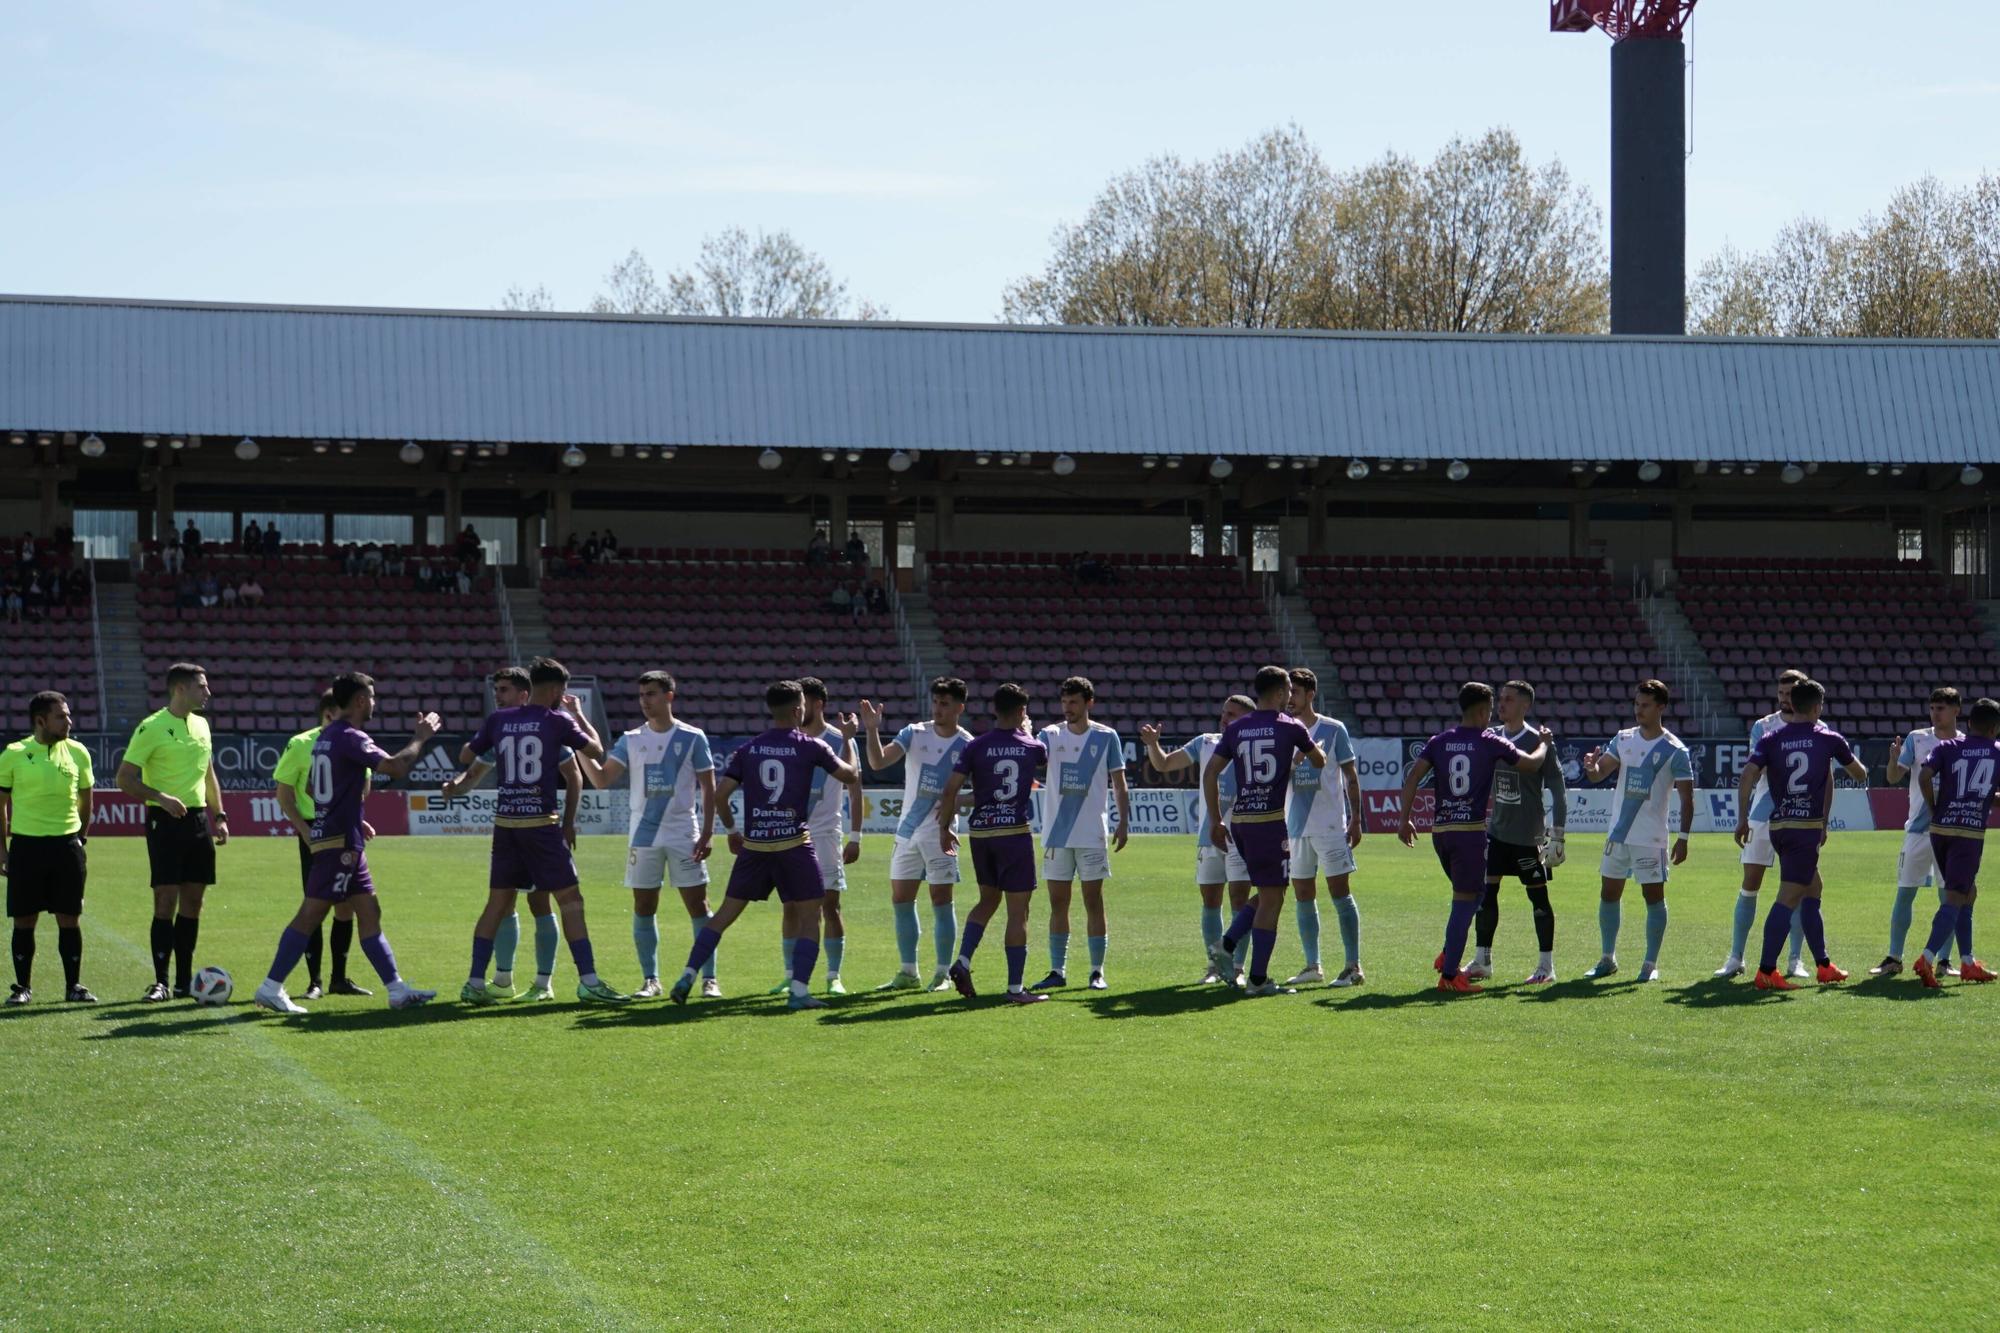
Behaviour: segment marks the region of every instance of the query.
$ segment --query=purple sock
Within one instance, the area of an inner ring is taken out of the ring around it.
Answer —
[[[310,942],[309,937],[288,925],[282,930],[277,950],[268,979],[280,985],[302,959]]]
[[[959,957],[969,962],[973,956],[983,936],[985,924],[975,919],[968,919],[961,932],[959,951]]]
[[[1966,903],[1959,908],[1956,929],[1956,939],[1961,961],[1977,957],[1973,951],[1973,913],[1976,903]]]
[[[1759,971],[1772,972],[1776,970],[1778,957],[1790,932],[1792,922],[1795,912],[1794,908],[1779,901],[1774,901],[1766,918]]]
[[[1234,916],[1221,941],[1224,947],[1233,951],[1238,943],[1252,932],[1256,910],[1256,900],[1254,896]]]
[[[686,964],[687,969],[698,969],[714,956],[722,935],[708,925],[703,925],[695,934],[693,945]]]
[[[400,979],[395,958],[384,933],[378,933],[372,936],[363,937],[360,942],[361,949],[385,985],[395,985]]]
[[[590,940],[586,936],[569,942],[569,947],[575,965],[580,976],[590,975],[594,974],[594,953]]]
[[[494,950],[495,944],[493,939],[485,938],[476,934],[473,940],[470,979],[474,981],[484,981]]]
[[[1824,925],[1818,897],[1809,896],[1801,901],[1798,910],[1805,940],[1816,962],[1824,967],[1831,961],[1825,945]]]
[[[1939,905],[1925,949],[1935,957],[1941,957],[1954,932],[1954,928],[1963,913],[1962,908],[1949,902]]]
[[[816,938],[802,937],[795,940],[793,945],[791,978],[795,984],[808,985],[820,951],[820,944]]]
[[[1252,926],[1250,930],[1251,946],[1251,958],[1248,978],[1252,985],[1262,985],[1268,978],[1268,965],[1274,951],[1277,933],[1275,929],[1263,929]]]
[[[1008,974],[1008,984],[1011,989],[1019,989],[1023,984],[1028,951],[1025,945],[1020,946],[1004,945]]]
[[[1479,898],[1463,899],[1453,897],[1445,934],[1443,976],[1448,980],[1458,975],[1468,934],[1479,907]]]

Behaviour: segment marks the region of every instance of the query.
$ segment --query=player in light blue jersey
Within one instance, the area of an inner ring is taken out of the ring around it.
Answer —
[[[1196,797],[1199,820],[1197,835],[1196,882],[1202,905],[1200,921],[1204,958],[1220,939],[1224,930],[1222,907],[1226,892],[1232,916],[1249,902],[1252,887],[1240,851],[1232,845],[1226,852],[1212,845],[1211,834],[1217,819],[1226,820],[1235,795],[1235,767],[1225,769],[1219,782],[1220,811],[1210,811],[1198,778],[1228,724],[1254,710],[1255,702],[1246,695],[1236,694],[1223,701],[1219,731],[1196,736],[1169,754],[1160,747],[1161,728],[1151,723],[1142,725],[1139,732],[1154,771],[1166,775],[1192,768],[1196,776]],[[1204,985],[1231,983],[1233,978],[1222,974],[1211,962],[1198,983]],[[1238,944],[1235,973],[1239,979],[1251,944],[1247,934]]]
[[[1305,726],[1330,760],[1322,770],[1301,761],[1295,769],[1287,817],[1295,907],[1305,966],[1284,984],[1291,986],[1326,982],[1320,959],[1320,925],[1316,880],[1323,874],[1338,919],[1345,964],[1332,985],[1347,988],[1365,983],[1360,956],[1360,916],[1351,892],[1350,877],[1355,868],[1354,852],[1364,833],[1356,752],[1345,723],[1316,712],[1318,678],[1309,668],[1292,667],[1289,713]]]
[[[1072,884],[1080,879],[1085,908],[1091,970],[1088,983],[1091,990],[1107,989],[1104,967],[1109,937],[1102,885],[1111,874],[1109,851],[1123,851],[1130,826],[1130,806],[1122,741],[1114,729],[1090,719],[1095,687],[1085,676],[1068,677],[1059,692],[1064,722],[1044,728],[1038,737],[1048,749],[1048,782],[1042,789],[1043,874],[1048,883],[1050,973],[1031,989],[1046,990],[1065,987]],[[1115,831],[1108,830],[1107,796],[1115,793],[1120,823]]]
[[[1766,872],[1776,861],[1769,834],[1772,799],[1767,778],[1760,778],[1752,791],[1747,817],[1750,833],[1740,855],[1743,872],[1739,897],[1734,908],[1731,949],[1723,965],[1712,974],[1717,978],[1730,979],[1744,972],[1744,953],[1758,914],[1758,896]],[[1794,720],[1791,698],[1792,685],[1809,678],[1801,670],[1785,669],[1777,677],[1775,710],[1751,723],[1746,752],[1753,751],[1764,735]],[[1789,974],[1795,978],[1809,975],[1803,964],[1804,939],[1802,922],[1795,919],[1791,930]]]
[[[1666,886],[1670,866],[1685,862],[1694,816],[1694,774],[1687,746],[1662,723],[1672,696],[1666,684],[1652,678],[1639,684],[1634,697],[1635,726],[1618,732],[1606,747],[1585,756],[1584,771],[1593,781],[1621,772],[1620,799],[1600,865],[1601,895],[1599,911],[1603,957],[1583,976],[1598,979],[1618,971],[1615,952],[1620,923],[1622,896],[1627,878],[1638,878],[1647,907],[1646,954],[1636,978],[1642,982],[1659,980],[1658,959],[1667,923]],[[1668,797],[1679,791],[1679,833],[1670,839],[1667,821]]]
[[[931,682],[932,721],[923,725],[907,725],[886,745],[879,736],[884,711],[866,698],[858,702],[859,719],[866,732],[868,766],[876,772],[901,760],[906,763],[903,796],[890,867],[891,894],[900,964],[898,971],[877,990],[943,990],[950,987],[949,968],[955,956],[957,929],[953,892],[959,877],[958,857],[941,848],[935,810],[958,754],[973,737],[960,724],[968,696],[964,680],[940,676]],[[919,977],[917,955],[920,936],[916,902],[918,890],[927,880],[932,904],[936,966],[928,988]]]
[[[1915,729],[1894,741],[1886,768],[1886,781],[1892,785],[1909,778],[1910,794],[1904,841],[1897,863],[1897,888],[1890,921],[1889,953],[1870,975],[1895,976],[1903,970],[1902,956],[1919,889],[1937,880],[1940,906],[1945,902],[1945,888],[1937,873],[1931,833],[1932,810],[1920,791],[1921,770],[1937,744],[1962,735],[1957,724],[1962,704],[1958,690],[1947,686],[1931,690],[1928,705],[1932,726]],[[1942,975],[1956,975],[1949,961],[1951,939],[1942,943],[1935,969]],[[1963,907],[1964,937],[1970,939],[1970,902]]]
[[[645,723],[620,735],[601,764],[579,753],[582,770],[596,788],[605,789],[630,772],[630,814],[625,884],[633,893],[633,939],[643,979],[634,999],[655,998],[665,994],[659,973],[659,934],[657,913],[663,887],[670,878],[697,933],[711,916],[707,893],[710,878],[704,863],[694,857],[699,809],[715,790],[715,766],[707,734],[673,715],[676,681],[668,671],[652,670],[638,677],[638,696]],[[703,996],[721,996],[712,955],[704,967]],[[725,828],[731,827],[732,815],[726,809],[720,812]]]

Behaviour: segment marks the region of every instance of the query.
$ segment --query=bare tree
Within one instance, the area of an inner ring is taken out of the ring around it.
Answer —
[[[1003,318],[1032,322],[1519,331],[1587,330],[1603,327],[1608,306],[1599,215],[1558,165],[1532,168],[1512,135],[1498,129],[1471,143],[1455,139],[1427,168],[1391,154],[1347,176],[1332,173],[1298,127],[1288,125],[1204,164],[1164,156],[1112,181],[1081,223],[1059,227],[1049,265],[1006,290]]]
[[[588,307],[589,311],[600,314],[639,314],[650,315],[678,313],[670,309],[666,293],[657,282],[650,264],[636,248],[613,266],[606,278],[607,291],[593,297]]]
[[[739,227],[704,238],[697,261],[688,269],[668,273],[662,282],[643,253],[635,248],[613,266],[605,278],[605,287],[586,307],[591,313],[614,314],[877,320],[890,318],[888,308],[866,300],[849,301],[845,284],[834,277],[826,262],[783,231],[749,233]],[[554,310],[554,300],[543,285],[527,290],[515,284],[500,304],[505,310]]]
[[[555,309],[554,299],[545,285],[538,284],[530,290],[516,284],[509,287],[502,299],[499,309],[506,311],[551,311]]]

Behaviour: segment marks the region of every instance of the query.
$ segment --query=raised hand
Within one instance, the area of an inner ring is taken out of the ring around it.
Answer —
[[[439,715],[433,711],[418,714],[413,727],[414,737],[420,741],[427,741],[435,736],[441,729],[442,724]]]
[[[861,699],[856,703],[861,722],[866,729],[873,731],[878,729],[884,717],[884,710],[869,700]]]
[[[1143,743],[1150,745],[1157,743],[1161,735],[1161,728],[1156,723],[1142,723],[1139,729],[1139,734]]]
[[[861,728],[861,721],[854,712],[836,715],[835,725],[846,740],[854,740]]]

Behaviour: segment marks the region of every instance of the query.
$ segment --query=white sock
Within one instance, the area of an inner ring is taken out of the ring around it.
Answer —
[[[580,984],[587,986],[594,986],[599,984],[598,976],[593,970],[592,972],[580,975],[579,980]]]
[[[1475,957],[1474,962],[1476,966],[1491,966],[1491,948],[1475,947]]]
[[[1008,988],[1008,994],[1015,994],[1024,993],[1024,985],[1009,983]]]
[[[1542,951],[1539,956],[1539,960],[1540,968],[1545,971],[1553,971],[1553,951]]]
[[[492,982],[496,988],[511,988],[513,984],[513,976],[511,971],[505,972],[495,971]]]
[[[539,988],[550,988],[552,981],[552,974],[547,974],[537,973],[535,979],[535,985]]]
[[[789,983],[790,994],[795,997],[803,997],[811,995],[809,985],[794,978]]]
[[[689,967],[684,969],[681,975],[680,980],[691,985],[698,979],[699,974],[696,968]]]

